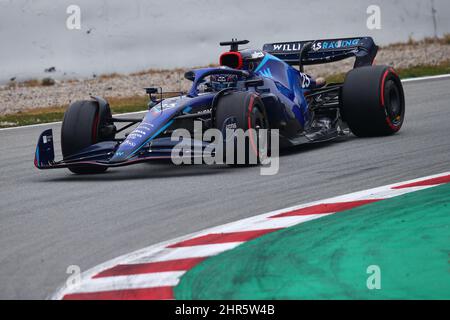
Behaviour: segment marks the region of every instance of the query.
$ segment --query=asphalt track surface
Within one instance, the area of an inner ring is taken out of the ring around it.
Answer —
[[[64,170],[39,171],[33,167],[34,150],[39,133],[49,127],[54,129],[56,153],[59,154],[59,124],[0,131],[0,299],[43,299],[53,293],[67,278],[66,270],[69,265],[78,265],[83,271],[107,260],[143,247],[210,227],[285,207],[446,171],[450,169],[450,79],[411,82],[404,84],[407,107],[404,126],[398,134],[390,137],[360,139],[352,136],[338,142],[296,148],[281,156],[279,174],[272,176],[261,176],[259,168],[230,168],[223,166],[189,166],[179,167],[169,164],[143,164],[110,170],[105,174],[90,176],[75,176]]]

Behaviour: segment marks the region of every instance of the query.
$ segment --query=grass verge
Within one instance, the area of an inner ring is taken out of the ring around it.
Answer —
[[[67,106],[57,106],[53,107],[47,107],[24,110],[19,112],[0,116],[0,128],[16,126],[22,126],[34,124],[54,122],[61,121]],[[107,98],[110,104],[113,113],[116,114],[146,110],[148,101],[148,96],[132,96],[134,97],[112,98]]]
[[[0,128],[10,127],[53,122],[62,120],[65,111],[67,106],[54,106],[52,107],[47,107],[24,110],[16,113],[6,114],[0,116]],[[444,74],[450,74],[450,59],[437,65],[420,65],[407,68],[397,69],[401,79]],[[113,113],[117,114],[130,112],[143,111],[147,108],[148,96],[133,96],[131,97],[107,98],[110,104]],[[326,78],[327,82],[343,82],[346,73],[339,73]]]

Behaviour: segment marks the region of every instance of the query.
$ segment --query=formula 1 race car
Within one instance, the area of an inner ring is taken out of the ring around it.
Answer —
[[[185,78],[193,82],[189,91],[167,98],[159,87],[145,88],[150,97],[149,109],[143,119],[113,117],[108,102],[100,97],[94,97],[90,100],[74,102],[67,108],[62,124],[61,133],[62,161],[55,161],[52,130],[46,130],[39,137],[35,155],[35,166],[40,169],[67,168],[77,174],[104,172],[108,167],[123,166],[158,159],[170,159],[174,148],[179,142],[170,138],[175,129],[183,128],[194,135],[194,121],[201,121],[203,128],[252,130],[256,132],[261,129],[278,130],[280,147],[287,147],[301,144],[328,141],[352,133],[358,137],[391,135],[402,127],[405,111],[405,101],[401,81],[392,67],[373,64],[378,48],[371,37],[349,38],[265,44],[262,50],[254,49],[239,49],[240,45],[248,44],[248,40],[221,42],[221,46],[230,46],[230,50],[220,55],[220,67],[203,68],[186,72]],[[304,73],[304,66],[332,62],[352,57],[355,58],[354,68],[347,73],[343,83],[324,83]],[[192,139],[189,144],[204,147],[208,141]],[[135,129],[122,138],[117,134],[134,125]],[[258,153],[259,148],[245,147],[244,153]],[[121,123],[128,123],[121,128],[116,127]]]

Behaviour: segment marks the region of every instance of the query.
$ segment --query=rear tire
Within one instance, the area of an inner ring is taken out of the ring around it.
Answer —
[[[367,66],[351,70],[346,76],[342,91],[342,110],[343,120],[346,121],[350,129],[355,135],[360,137],[371,136],[383,136],[393,134],[400,130],[403,123],[405,111],[405,102],[403,88],[400,80],[398,76],[392,68],[388,66]]]
[[[245,132],[251,128],[253,133],[245,138],[244,147],[243,163],[238,163],[238,152],[242,152],[242,150],[238,150],[235,138],[234,156],[233,163],[226,163],[233,166],[242,165],[246,166],[260,163],[260,153],[266,153],[269,146],[268,141],[261,143],[258,139],[258,129],[269,129],[269,125],[266,114],[263,102],[259,96],[253,92],[235,91],[231,91],[220,97],[215,108],[215,115],[214,119],[215,127],[221,131],[224,138],[226,138],[226,128],[241,129]],[[224,159],[226,162],[226,148],[224,148]],[[251,161],[256,158],[256,163]]]
[[[76,101],[69,106],[64,115],[61,131],[61,144],[63,159],[66,160],[83,149],[102,140],[100,136],[101,128],[111,119],[111,112],[108,105],[103,106],[101,111],[98,101]],[[83,165],[81,166],[69,166],[68,169],[72,172],[78,174],[92,174],[105,172],[107,167],[91,165]]]

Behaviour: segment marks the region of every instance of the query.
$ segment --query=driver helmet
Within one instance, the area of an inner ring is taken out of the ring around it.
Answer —
[[[238,75],[211,75],[210,78],[211,87],[215,90],[218,91],[225,89],[225,88],[236,87],[238,79]]]

